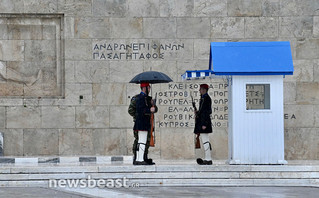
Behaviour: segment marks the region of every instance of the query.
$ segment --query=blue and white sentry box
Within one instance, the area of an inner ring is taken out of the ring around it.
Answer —
[[[196,71],[186,71],[182,78],[188,80],[209,77],[214,77],[214,75],[222,75],[227,77],[228,81],[228,95],[229,101],[228,105],[229,143],[229,157],[228,162],[231,164],[284,164],[288,163],[284,159],[284,140],[283,95],[283,79],[285,75],[292,75],[294,70],[293,65],[290,42],[212,42],[210,48],[210,62],[208,70]]]

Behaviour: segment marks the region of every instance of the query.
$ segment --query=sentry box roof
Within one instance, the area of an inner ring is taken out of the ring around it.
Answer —
[[[219,75],[292,75],[294,70],[293,65],[290,43],[287,41],[276,41],[274,42],[212,42],[211,45],[210,62],[209,69],[211,70],[213,65],[213,70],[214,74]]]
[[[208,70],[189,70],[184,74],[182,75],[183,79],[204,78],[213,74],[218,75],[292,75],[294,71],[290,43],[287,41],[275,41],[271,42],[211,42],[210,49],[210,61]]]

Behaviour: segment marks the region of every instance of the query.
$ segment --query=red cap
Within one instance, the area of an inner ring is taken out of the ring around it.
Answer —
[[[204,88],[208,90],[209,86],[210,85],[204,84],[202,84],[201,83],[200,88]]]
[[[141,83],[140,85],[141,89],[143,87],[148,87],[149,85],[149,83],[145,82],[143,83]]]

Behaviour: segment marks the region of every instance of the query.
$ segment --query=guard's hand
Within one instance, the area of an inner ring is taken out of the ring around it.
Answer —
[[[202,126],[202,129],[205,130],[206,128],[206,126]]]
[[[155,107],[151,107],[150,110],[153,114],[155,111]]]

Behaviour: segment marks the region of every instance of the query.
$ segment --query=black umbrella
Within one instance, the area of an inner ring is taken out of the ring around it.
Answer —
[[[172,82],[173,80],[165,74],[161,72],[153,71],[145,71],[147,72],[143,72],[135,76],[129,83],[134,83],[138,84],[143,82],[147,82],[152,84],[161,83],[165,83]]]
[[[147,82],[151,84],[161,83],[165,83],[172,82],[173,80],[165,74],[161,72],[153,71],[145,71],[147,72],[143,72],[135,76],[129,83],[134,83],[138,84],[140,83]],[[155,138],[154,123],[154,115],[152,112],[151,117],[151,135],[150,146],[154,146],[155,142]],[[156,95],[155,97],[154,104],[155,106],[156,100]],[[153,137],[153,133],[154,131],[154,135]]]

